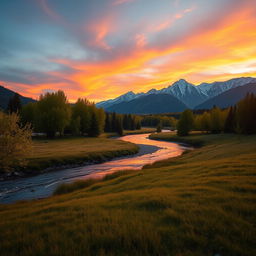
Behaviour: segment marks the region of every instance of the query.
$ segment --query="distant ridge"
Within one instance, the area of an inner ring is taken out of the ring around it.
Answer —
[[[256,78],[250,77],[242,77],[238,78],[234,78],[226,81],[220,82],[206,83],[202,83],[196,86],[190,83],[183,79],[177,81],[171,85],[166,88],[160,89],[161,90],[152,89],[145,93],[141,93],[135,94],[134,92],[130,91],[114,99],[108,100],[102,102],[96,103],[97,107],[101,107],[109,111],[112,109],[117,109],[117,106],[113,106],[122,103],[127,103],[134,100],[145,96],[152,95],[168,94],[174,97],[180,101],[189,108],[192,109],[197,108],[201,104],[227,91],[238,87],[242,87],[250,83],[256,83]],[[171,112],[175,112],[172,109]],[[118,105],[121,107],[122,105]]]
[[[252,93],[256,94],[256,83],[250,83],[245,85],[230,89],[231,90],[226,91],[219,95],[214,97],[195,107],[195,109],[210,109],[214,106],[217,106],[221,108],[225,108],[234,105],[239,101],[246,96],[247,93]]]
[[[8,106],[9,99],[15,94],[15,92],[0,85],[0,109],[6,110]],[[19,94],[20,96],[22,106],[30,102],[35,102],[35,100],[31,98],[25,97]]]
[[[114,112],[125,114],[129,113],[134,114],[155,114],[173,112],[180,112],[188,108],[187,106],[178,99],[168,94],[151,94],[149,95],[145,95],[132,100],[128,102],[123,102],[113,105],[108,108],[107,107],[105,111]]]

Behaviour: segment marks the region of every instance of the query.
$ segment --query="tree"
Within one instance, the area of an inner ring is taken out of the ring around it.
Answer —
[[[90,127],[90,122],[91,122],[90,118],[91,118],[90,114],[89,107],[91,104],[86,99],[81,99],[80,97],[72,108],[72,118],[70,119],[74,120],[78,120],[78,116],[80,120],[80,129],[81,134],[87,133]],[[76,121],[72,121],[74,122]]]
[[[70,123],[69,130],[70,132],[71,130],[72,135],[80,135],[81,126],[80,128],[81,120],[79,115],[78,117],[74,118],[72,118]]]
[[[160,133],[162,130],[162,125],[161,121],[160,121],[157,126],[156,129],[157,133]]]
[[[252,94],[247,94],[246,97],[239,102],[238,101],[237,108],[237,122],[239,131],[244,134],[251,134],[256,133],[256,96],[255,96],[251,93]]]
[[[100,133],[103,133],[104,131],[106,116],[105,112],[103,108],[96,108],[96,110],[99,120],[99,127]]]
[[[216,134],[221,132],[222,130],[223,125],[224,127],[221,114],[221,110],[217,107],[215,106],[211,109],[210,114],[210,128],[212,133]]]
[[[208,112],[204,112],[201,116],[201,128],[200,130],[204,131],[209,132],[211,127],[210,120],[210,114]]]
[[[179,122],[178,120],[178,124],[177,128],[178,128],[177,132],[178,136],[187,136],[192,129],[193,128],[194,118],[193,114],[191,110],[185,110],[181,115]]]
[[[107,132],[112,132],[112,117],[110,113],[106,113],[105,124],[105,126],[104,131]]]
[[[173,118],[175,117],[171,117],[169,118],[170,122],[170,128],[171,130],[175,130],[177,126],[177,119]]]
[[[234,133],[236,129],[236,106],[234,107],[231,106],[229,109],[227,117],[225,121],[224,130],[225,133]]]
[[[20,95],[17,93],[16,92],[13,96],[13,97],[10,98],[8,104],[8,111],[11,113],[16,112],[14,113],[20,112],[21,108],[21,106]]]
[[[63,91],[60,91],[52,93],[46,93],[45,95],[41,95],[39,100],[37,104],[37,118],[39,126],[39,129],[47,134],[47,137],[53,138],[58,131],[60,135],[62,135],[65,127],[69,124],[71,114],[69,105],[66,97]]]
[[[91,111],[91,121],[90,126],[88,131],[88,135],[92,137],[97,137],[99,136],[101,132],[100,129],[100,125],[99,116],[98,116],[96,111],[95,109],[91,109],[92,113]]]
[[[26,158],[31,151],[32,147],[32,143],[31,139],[32,131],[29,124],[27,124],[20,128],[19,121],[19,116],[15,113],[8,115],[0,112],[0,171],[9,171],[13,168],[19,166],[24,166],[26,163]]]
[[[137,116],[135,116],[135,125],[136,125],[135,129],[140,130],[141,128],[141,117]]]
[[[115,121],[116,119],[116,125],[115,123],[116,131],[120,136],[123,136],[123,122],[122,117],[121,115],[117,115]]]
[[[25,105],[24,105],[21,110],[20,114],[21,118],[21,123],[24,125],[28,123],[32,125],[33,129],[35,129],[36,125],[36,116],[37,112],[36,107],[37,109],[37,103],[29,103]]]
[[[116,127],[117,123],[117,115],[114,111],[112,114],[112,126],[111,124],[112,128],[112,130],[114,133],[117,129],[117,125]]]

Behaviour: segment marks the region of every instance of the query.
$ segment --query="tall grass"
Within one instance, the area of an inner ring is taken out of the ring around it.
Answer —
[[[27,167],[22,171],[35,173],[39,171],[43,170],[47,168],[54,169],[65,166],[70,165],[80,165],[93,162],[101,162],[120,156],[133,154],[138,152],[138,147],[134,144],[125,141],[103,138],[90,138],[80,137],[78,138],[66,138],[54,140],[48,140],[42,139],[33,141],[33,154],[27,158],[28,162]]]
[[[205,256],[222,255],[247,256],[256,255],[256,200],[255,196],[256,188],[256,136],[221,135],[195,135],[192,139],[199,139],[204,141],[204,146],[196,149],[176,158],[157,163],[141,171],[135,171],[104,180],[67,194],[59,195],[46,199],[0,206],[0,255],[170,255],[181,256],[194,255]]]

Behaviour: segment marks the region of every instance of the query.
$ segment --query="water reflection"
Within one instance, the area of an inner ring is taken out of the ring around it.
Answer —
[[[69,183],[79,179],[100,178],[107,174],[113,173],[114,171],[130,169],[131,170],[136,170],[141,169],[144,165],[149,164],[172,157],[180,155],[186,148],[181,145],[175,143],[160,141],[156,141],[148,139],[148,134],[141,134],[137,135],[130,135],[119,138],[122,140],[131,142],[140,145],[140,151],[138,154],[131,156],[117,159],[100,164],[96,164],[56,171],[42,174],[32,177],[23,178],[10,181],[0,181],[0,203],[8,203],[20,200],[35,199],[50,196],[58,185],[62,183]]]

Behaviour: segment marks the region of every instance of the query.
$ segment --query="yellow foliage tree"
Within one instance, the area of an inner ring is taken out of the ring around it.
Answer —
[[[8,115],[0,112],[0,171],[4,172],[5,171],[9,171],[16,167],[20,167],[26,165],[26,158],[31,151],[32,147],[32,143],[31,139],[32,131],[29,124],[27,124],[20,128],[19,121],[19,116],[15,113]]]

